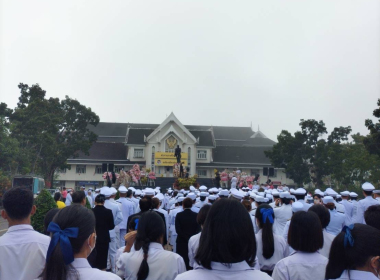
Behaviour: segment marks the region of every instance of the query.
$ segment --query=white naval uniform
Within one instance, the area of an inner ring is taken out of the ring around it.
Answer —
[[[165,218],[166,232],[166,240],[170,240],[168,239],[169,237],[169,215],[167,211],[163,209],[159,208],[160,209],[152,209],[155,211],[163,214]]]
[[[47,236],[34,231],[31,225],[24,224],[20,225],[16,225],[9,227],[7,231],[0,239],[0,280],[13,280],[20,279],[25,280],[34,279],[38,277],[45,267],[47,251],[50,243],[50,237]]]
[[[231,180],[231,189],[236,188],[237,183],[238,179],[235,177],[234,176]]]
[[[260,265],[260,269],[264,270],[271,271],[273,270],[277,262],[286,257],[289,255],[289,247],[287,243],[282,236],[277,235],[275,234],[273,235],[274,239],[274,253],[272,257],[268,259],[267,259],[263,256],[263,252],[262,229],[260,229],[258,233],[256,235],[257,252],[257,256],[259,260]]]
[[[329,233],[324,229],[323,232],[323,239],[324,241],[323,246],[319,251],[319,253],[327,258],[329,258],[329,255],[332,243],[336,236]]]
[[[121,209],[123,216],[123,220],[119,225],[120,232],[119,233],[119,247],[121,247],[125,246],[125,242],[124,237],[126,235],[128,226],[127,223],[129,216],[135,214],[135,203],[130,200],[130,199],[124,197],[120,197],[117,201],[121,203]]]
[[[345,214],[343,214],[339,212],[335,209],[331,210],[329,210],[330,214],[330,222],[326,228],[326,230],[327,232],[336,236],[337,235],[340,233],[345,224]]]
[[[200,209],[200,208],[195,207],[194,203],[192,207],[191,206],[191,211],[196,212],[194,213],[199,213]]]
[[[149,268],[149,274],[146,280],[155,280],[159,279],[166,280],[174,279],[177,275],[186,271],[186,267],[183,258],[179,255],[175,253],[164,250],[161,244],[153,242],[149,245],[148,257],[147,260]],[[137,280],[137,273],[140,267],[141,263],[143,259],[143,251],[141,248],[139,251],[135,251],[128,253],[123,253],[120,257],[117,262],[117,266],[118,270],[117,275],[123,277],[127,280]]]
[[[377,205],[380,204],[380,202],[377,200],[372,198],[372,196],[367,196],[367,197],[363,199],[358,201],[355,208],[356,208],[356,214],[354,218],[353,219],[353,223],[360,223],[365,224],[364,217],[364,213],[368,208],[369,207],[373,205]]]
[[[277,263],[274,269],[272,276],[273,280],[325,280],[325,272],[328,261],[328,259],[317,252],[313,253],[308,253],[296,251],[288,257],[281,260]]]
[[[72,197],[70,193],[67,193],[66,200],[65,199],[65,204],[66,206],[70,206],[72,203]]]
[[[354,207],[353,203],[345,199],[343,199],[342,202],[342,204],[345,208],[345,225],[348,226],[352,224],[353,212],[353,207]]]
[[[92,268],[90,265],[87,260],[88,259],[82,258],[76,258],[71,264],[79,274],[79,280],[120,280],[120,278],[116,275],[112,273],[99,270],[100,269]],[[69,273],[67,280],[77,280],[76,275],[70,275]]]
[[[237,263],[233,263],[228,265],[216,262],[211,262],[211,270],[205,268],[201,266],[197,266],[194,270],[189,271],[179,275],[174,279],[176,280],[229,280],[234,279],[238,280],[242,279],[257,280],[271,280],[272,278],[267,274],[253,267],[250,267],[245,261]]]
[[[303,211],[307,212],[308,210],[312,205],[313,204],[310,204],[306,203],[306,201],[302,199],[298,200],[297,201],[297,202],[301,202],[302,203],[304,207],[303,206]]]
[[[273,227],[273,232],[278,235],[282,235],[284,231],[285,226],[288,220],[290,220],[293,214],[291,204],[285,205],[284,203],[281,207],[275,208],[273,209],[274,213],[274,218],[275,216]]]
[[[94,206],[94,201],[92,197],[93,196],[87,195],[86,197],[92,209]]]
[[[109,259],[112,272],[115,272],[115,266],[116,262],[115,258],[117,249],[116,238],[116,233],[114,229],[109,231],[110,235],[111,242],[109,244]],[[104,205],[106,208],[111,210],[113,215],[114,221],[115,226],[120,224],[123,220],[122,212],[117,204],[109,199],[106,199]]]
[[[173,252],[176,252],[176,240],[178,235],[175,228],[175,222],[176,216],[178,213],[183,211],[183,210],[182,206],[178,206],[178,207],[170,211],[169,217],[170,225],[170,230],[171,236],[170,243],[173,247]]]
[[[372,272],[355,270],[349,270],[345,270],[340,277],[335,279],[336,280],[378,280],[378,279]]]

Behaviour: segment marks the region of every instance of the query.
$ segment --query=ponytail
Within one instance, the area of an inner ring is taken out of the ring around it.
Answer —
[[[256,211],[256,215],[255,215],[259,222],[259,226],[262,230],[262,246],[263,256],[265,259],[269,259],[273,256],[274,252],[274,240],[273,229],[274,215],[272,207],[266,204],[261,204]]]
[[[335,279],[340,277],[345,269],[349,266],[348,265],[345,254],[344,239],[345,233],[341,231],[335,238],[330,249],[329,257],[329,261],[327,266],[326,269],[326,276],[325,274],[326,279]]]
[[[142,242],[143,258],[139,270],[137,274],[137,280],[144,280],[148,277],[149,273],[149,266],[147,261],[148,257],[149,245],[150,245],[150,241],[148,238]]]

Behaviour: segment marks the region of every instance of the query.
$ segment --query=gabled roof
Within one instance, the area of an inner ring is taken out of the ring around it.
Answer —
[[[74,160],[76,160],[80,159],[89,160],[126,160],[127,158],[127,154],[128,148],[123,144],[125,143],[107,143],[95,142],[92,146],[89,151],[89,155],[85,155],[82,151],[79,155],[80,156]],[[71,157],[69,160],[73,160]]]
[[[270,147],[237,147],[217,146],[213,151],[213,162],[216,163],[238,163],[236,164],[242,163],[249,164],[247,163],[256,164],[270,164],[270,160],[265,156],[264,151],[271,150]]]
[[[128,131],[128,133],[126,143],[129,144],[144,144],[144,136],[147,137],[155,130],[151,128],[130,128]]]

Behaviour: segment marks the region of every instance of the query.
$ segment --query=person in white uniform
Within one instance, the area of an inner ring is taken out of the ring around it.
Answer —
[[[66,206],[70,206],[72,203],[72,191],[73,190],[69,189],[68,188],[67,193],[65,204]]]
[[[48,230],[52,235],[52,237],[47,254],[45,267],[43,271],[40,279],[45,280],[55,279],[56,280],[76,279],[81,280],[120,280],[120,278],[114,274],[96,269],[91,267],[87,260],[87,258],[95,247],[96,240],[95,225],[95,217],[92,211],[80,205],[76,204],[69,207],[64,208],[57,213],[53,220],[49,225]]]
[[[259,231],[256,235],[257,252],[257,256],[259,260],[260,266],[261,271],[266,272],[270,277],[277,262],[289,255],[289,249],[287,243],[282,236],[273,233],[273,224],[275,219],[274,212],[271,206],[264,204],[258,207],[256,211],[256,221],[259,227]]]
[[[121,247],[125,246],[125,242],[124,237],[126,235],[127,231],[127,223],[129,216],[135,214],[135,203],[133,202],[129,199],[126,197],[130,197],[132,195],[132,191],[127,189],[125,186],[121,186],[118,188],[119,194],[120,192],[120,197],[117,201],[121,204],[121,209],[123,217],[123,221],[119,224],[119,247]]]
[[[278,235],[282,235],[284,231],[285,226],[288,220],[290,220],[293,214],[292,209],[292,207],[290,203],[291,201],[291,196],[289,192],[282,192],[278,195],[280,196],[280,200],[281,206],[276,208],[274,208],[274,212],[275,218],[273,226],[273,232]]]
[[[328,279],[351,280],[378,280],[380,276],[380,231],[370,226],[362,224],[354,224],[346,228],[335,238],[332,244],[329,261],[326,270],[325,278]]]
[[[101,194],[105,195],[106,199],[106,200],[103,206],[112,211],[114,220],[114,224],[115,226],[120,224],[123,220],[122,212],[121,211],[119,206],[114,202],[110,201],[110,198],[112,194],[112,190],[108,187],[103,187],[101,190]],[[116,265],[116,261],[115,259],[117,248],[116,239],[116,235],[115,230],[110,230],[110,237],[111,241],[109,247],[109,252],[110,268],[112,272],[115,272]]]
[[[132,280],[139,279],[152,280],[161,279],[172,280],[176,278],[176,276],[186,271],[185,264],[181,256],[172,252],[164,250],[162,244],[165,232],[165,226],[161,217],[155,211],[148,211],[143,214],[138,222],[136,239],[134,246],[135,250],[128,253],[123,253],[117,261],[118,275],[123,278]]]
[[[288,244],[296,251],[290,255],[290,256],[279,261],[276,265],[273,272],[272,277],[275,280],[325,280],[325,270],[328,260],[327,258],[318,253],[318,250],[323,247],[323,237],[322,228],[318,216],[314,213],[301,211],[294,214],[291,221],[289,229]]]
[[[175,228],[175,222],[176,216],[178,213],[183,211],[182,203],[185,198],[186,197],[181,196],[177,198],[177,202],[178,206],[174,209],[170,211],[169,216],[169,220],[170,226],[169,224],[171,236],[170,237],[170,243],[173,247],[173,252],[177,252],[176,246],[176,242],[178,235]]]
[[[331,234],[326,231],[326,228],[330,222],[330,215],[329,211],[325,206],[318,204],[311,206],[308,211],[311,211],[315,213],[319,218],[323,231],[323,247],[318,252],[327,258],[329,258],[329,256],[331,245],[335,237],[336,236]]]
[[[169,235],[169,215],[167,211],[161,208],[162,202],[164,198],[163,199],[163,194],[159,193],[158,195],[153,198],[152,199],[152,210],[156,211],[160,213],[164,216],[165,220],[166,232],[165,230],[166,238],[165,240],[168,241]],[[165,243],[164,245],[166,245]]]
[[[27,280],[37,278],[44,268],[46,255],[50,241],[49,237],[34,231],[31,225],[31,216],[36,212],[36,207],[33,203],[33,193],[29,189],[23,188],[12,188],[5,193],[2,199],[4,208],[1,212],[1,216],[7,221],[9,227],[6,233],[0,239],[0,279],[23,279]]]
[[[93,207],[94,209],[94,203],[95,201],[93,200],[92,193],[92,189],[89,189],[87,193],[87,196],[86,196],[89,203],[92,209]]]
[[[353,210],[354,206],[353,203],[348,200],[349,198],[350,192],[348,191],[342,191],[344,192],[340,192],[340,193],[342,197],[342,204],[345,208],[345,215],[346,219],[345,220],[345,225],[349,225],[352,224]]]
[[[231,189],[236,189],[236,187],[238,180],[235,175],[231,178]]]
[[[326,228],[326,231],[331,234],[336,236],[337,235],[338,235],[344,226],[345,224],[345,214],[343,214],[339,212],[335,209],[334,199],[330,196],[325,196],[322,200],[324,205],[328,210],[329,208],[330,216],[330,222]]]
[[[364,223],[364,213],[367,209],[368,207],[372,205],[376,205],[380,204],[378,200],[372,198],[372,194],[374,189],[375,189],[373,185],[367,182],[362,185],[363,194],[365,198],[363,199],[358,201],[355,208],[356,208],[355,215],[353,219],[353,223]]]
[[[179,280],[217,280],[245,279],[256,280],[268,280],[272,278],[266,274],[254,268],[256,256],[256,242],[253,227],[249,215],[244,207],[239,201],[232,199],[220,199],[213,204],[207,216],[202,232],[199,243],[199,247],[195,256],[195,261],[197,265],[194,270],[189,271],[179,275],[174,279]]]
[[[311,207],[311,204],[309,204],[305,201],[305,197],[307,192],[304,188],[299,188],[294,191],[294,195],[297,201],[303,204],[304,208],[303,210],[306,211]]]
[[[350,201],[352,202],[353,206],[352,220],[353,222],[356,215],[357,206],[358,200],[357,202],[358,194],[354,192],[350,192]]]

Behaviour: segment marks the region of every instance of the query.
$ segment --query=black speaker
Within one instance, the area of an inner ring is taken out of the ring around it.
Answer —
[[[264,176],[268,176],[268,169],[269,168],[265,167],[263,169],[263,174]]]
[[[113,172],[114,170],[114,165],[115,164],[112,163],[108,164],[108,170],[109,172]]]
[[[102,163],[102,173],[108,172],[107,171],[107,164],[106,163]]]
[[[274,168],[269,168],[269,176],[272,177],[274,176]]]

